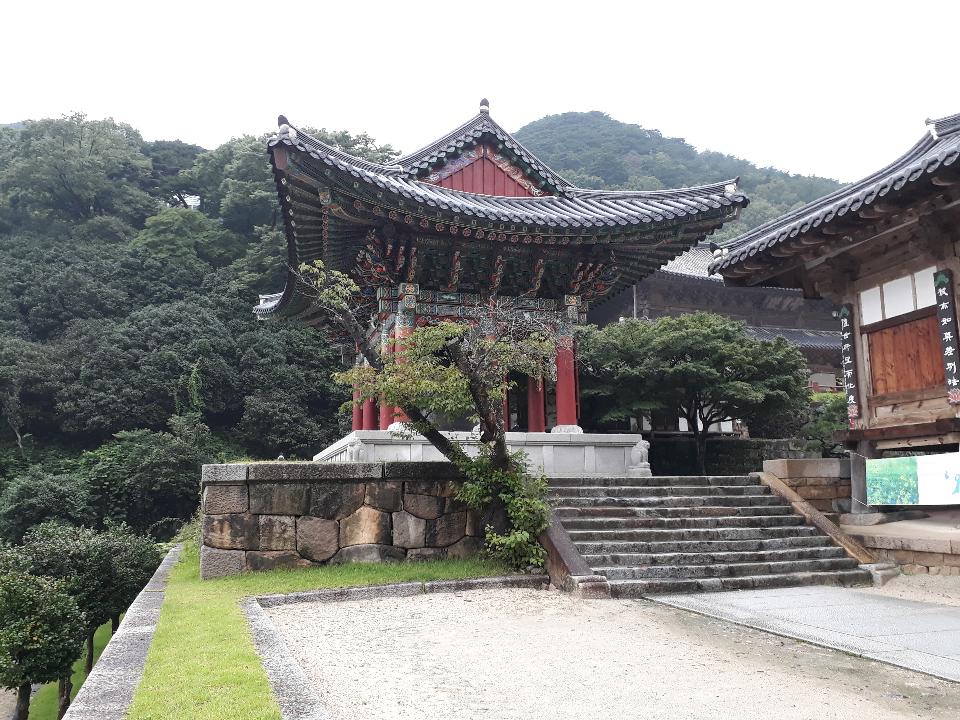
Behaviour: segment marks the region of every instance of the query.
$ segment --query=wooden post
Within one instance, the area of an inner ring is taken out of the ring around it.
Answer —
[[[527,398],[528,432],[545,432],[546,428],[545,411],[545,390],[542,378],[527,377]]]
[[[394,409],[392,405],[388,405],[385,397],[381,397],[379,407],[379,430],[387,430],[394,418]],[[392,330],[383,343],[383,354],[385,360],[388,355],[393,354],[394,342],[394,333]]]
[[[353,393],[352,418],[352,424],[351,429],[354,431],[363,429],[362,408],[360,402],[361,393],[358,387],[354,386]]]
[[[416,324],[416,305],[419,286],[413,283],[402,283],[399,288],[399,301],[396,319],[395,342],[395,351],[399,353],[404,350],[404,340],[412,335]],[[396,407],[394,411],[395,418],[392,422],[401,423],[408,422],[409,419],[400,407]],[[406,361],[398,355],[397,362],[402,363]]]
[[[378,419],[376,413],[376,404],[373,398],[368,398],[362,402],[362,430],[376,430]]]
[[[557,426],[577,426],[576,405],[576,381],[574,368],[575,364],[573,342],[573,337],[561,337],[558,341],[555,361],[557,370],[556,397]]]

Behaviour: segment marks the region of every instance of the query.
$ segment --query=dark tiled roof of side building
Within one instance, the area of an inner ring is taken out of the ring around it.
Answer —
[[[898,194],[925,176],[930,176],[940,168],[953,166],[960,157],[960,114],[936,120],[927,120],[928,132],[905,154],[880,170],[859,181],[852,183],[800,208],[765,223],[736,238],[726,245],[729,253],[710,265],[711,271],[722,273],[751,257],[764,254],[779,244],[806,233],[871,205],[884,197]]]
[[[792,344],[802,348],[808,348],[840,351],[841,346],[840,331],[811,330],[794,328],[772,327],[761,327],[747,326],[747,333],[759,340],[771,341],[778,337],[783,338]]]

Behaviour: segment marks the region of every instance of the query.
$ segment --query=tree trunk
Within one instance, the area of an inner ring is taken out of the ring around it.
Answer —
[[[28,720],[29,709],[31,693],[31,685],[27,683],[18,687],[16,705],[13,720]]]
[[[93,668],[94,652],[94,638],[95,630],[89,633],[86,639],[85,673],[89,675]]]
[[[67,711],[71,702],[72,686],[72,678],[68,675],[59,679],[58,686],[58,712],[57,716],[58,720],[62,719]]]
[[[116,613],[111,619],[111,636],[115,634],[119,628],[120,622],[120,615]]]
[[[694,438],[695,442],[696,458],[698,473],[702,475],[706,475],[706,434],[705,430],[697,429],[696,420],[694,422]]]

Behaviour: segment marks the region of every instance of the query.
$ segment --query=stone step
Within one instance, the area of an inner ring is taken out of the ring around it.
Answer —
[[[790,505],[753,506],[712,506],[708,506],[664,508],[660,507],[600,506],[573,507],[563,506],[553,507],[554,516],[562,521],[569,519],[606,517],[613,518],[656,517],[688,517],[749,516],[767,516],[790,515],[795,512]]]
[[[804,518],[798,515],[750,516],[727,515],[710,517],[675,517],[669,518],[647,517],[615,518],[568,518],[561,520],[562,524],[567,531],[593,529],[597,530],[636,529],[654,528],[659,529],[694,529],[746,527],[763,528],[800,526],[805,524]]]
[[[551,488],[548,493],[549,498],[640,498],[702,496],[738,496],[747,495],[751,496],[770,495],[771,491],[767,486],[749,485],[674,486],[654,487],[610,486],[594,486],[587,485],[576,487]]]
[[[825,545],[815,547],[745,551],[692,552],[644,553],[623,553],[587,554],[582,557],[592,567],[631,567],[657,565],[707,565],[723,563],[763,563],[802,560],[820,560],[845,558],[846,554],[843,548]]]
[[[854,569],[828,572],[791,573],[719,578],[675,579],[614,580],[609,582],[611,595],[616,598],[639,597],[656,594],[671,593],[704,592],[727,590],[756,589],[811,585],[837,585],[848,586],[865,585],[871,583],[871,576],[867,570]]]
[[[769,538],[740,540],[692,540],[670,541],[597,541],[577,542],[576,547],[582,555],[635,554],[704,553],[711,554],[725,552],[764,552],[787,549],[833,547],[831,539],[824,535],[811,535],[799,537]]]
[[[703,529],[664,529],[572,530],[567,532],[575,543],[590,541],[649,542],[691,540],[759,540],[771,538],[798,537],[818,534],[818,530],[814,527],[803,525],[801,526],[766,528],[725,528]]]
[[[558,506],[567,507],[682,507],[722,506],[731,507],[764,506],[782,505],[782,499],[773,495],[715,495],[711,496],[629,497],[618,498],[610,497],[576,497],[551,499],[551,503]]]
[[[726,563],[679,565],[653,565],[634,567],[616,566],[592,567],[595,573],[604,575],[610,580],[666,578],[688,579],[737,577],[767,575],[771,574],[775,575],[850,570],[858,567],[858,562],[855,558],[841,557],[842,558],[810,559],[749,563]]]
[[[548,483],[551,488],[589,486],[640,486],[649,487],[678,485],[682,486],[739,485],[756,485],[761,484],[757,477],[745,476],[662,476],[627,478],[617,477],[549,478]]]

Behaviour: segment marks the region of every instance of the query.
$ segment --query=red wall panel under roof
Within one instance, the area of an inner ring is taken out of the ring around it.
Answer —
[[[496,152],[492,147],[480,146],[477,158],[465,166],[437,180],[431,178],[426,180],[445,188],[495,196],[518,197],[529,197],[535,194],[526,187],[512,178],[509,173],[492,160]],[[514,168],[508,167],[515,175],[518,171]],[[438,174],[442,174],[442,168]],[[526,180],[521,178],[522,183]]]

